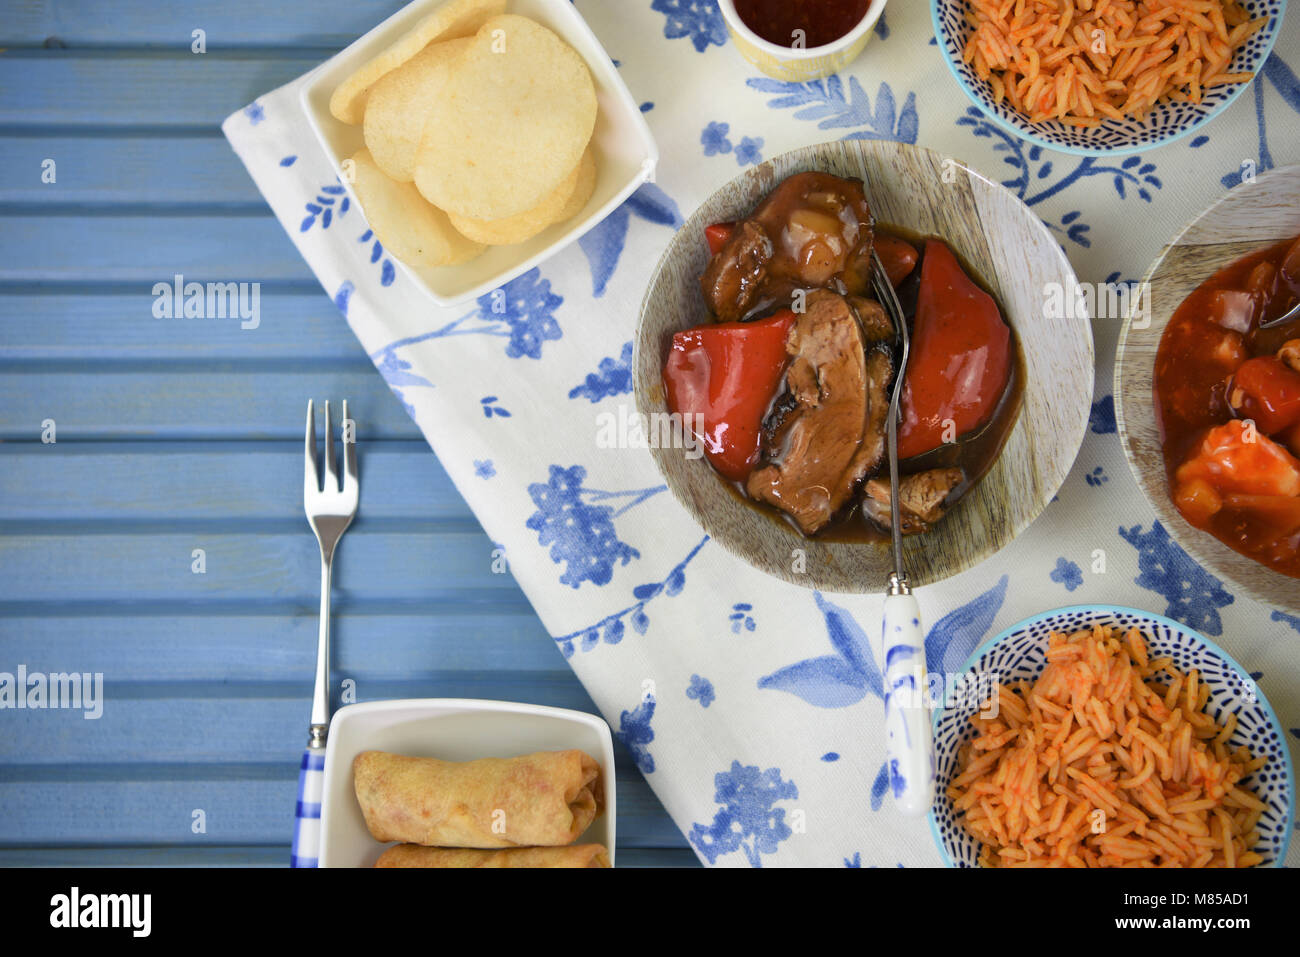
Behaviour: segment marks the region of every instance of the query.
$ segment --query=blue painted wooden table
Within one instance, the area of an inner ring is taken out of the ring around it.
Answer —
[[[509,699],[594,711],[594,706],[513,582],[459,556],[491,549],[480,527],[262,200],[218,129],[225,115],[323,60],[401,6],[401,0],[165,3],[33,0],[7,4],[0,26],[0,497],[0,672],[103,672],[105,702],[98,721],[71,710],[0,710],[0,864],[288,864],[298,763],[306,733],[317,630],[318,557],[301,508],[301,436],[305,399],[349,398],[358,429],[363,475],[360,513],[335,562],[334,678],[355,680],[358,699],[453,696]],[[617,769],[620,865],[683,865],[696,858],[629,759],[620,751]],[[261,325],[252,333],[231,322],[155,320],[152,287],[179,274],[198,281],[238,279],[261,282]],[[199,29],[207,52],[193,53]]]

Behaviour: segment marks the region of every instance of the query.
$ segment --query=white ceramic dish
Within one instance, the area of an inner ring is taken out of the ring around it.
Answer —
[[[322,805],[320,867],[370,867],[389,845],[377,842],[368,831],[353,788],[352,762],[364,750],[382,750],[406,755],[464,761],[487,757],[511,757],[543,750],[581,749],[600,762],[605,791],[605,810],[577,841],[604,844],[614,865],[616,806],[612,737],[607,723],[598,716],[576,711],[518,703],[470,699],[407,699],[370,702],[345,706],[332,718],[327,745]]]
[[[624,202],[642,183],[652,179],[659,153],[641,112],[600,43],[569,0],[510,0],[506,12],[530,17],[554,31],[582,57],[591,72],[599,107],[592,142],[597,157],[597,181],[592,197],[582,211],[568,221],[552,226],[524,243],[491,248],[467,264],[419,270],[397,261],[413,282],[441,306],[451,306],[481,296],[525,272],[582,236]],[[301,104],[307,119],[344,185],[342,162],[363,147],[362,127],[341,123],[328,111],[329,98],[337,85],[363,63],[384,50],[444,0],[415,0],[313,71],[301,92]]]

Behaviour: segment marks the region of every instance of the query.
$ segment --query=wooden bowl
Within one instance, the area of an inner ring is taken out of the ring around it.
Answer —
[[[1300,165],[1264,172],[1254,182],[1234,188],[1191,222],[1165,246],[1142,280],[1149,285],[1149,317],[1139,320],[1140,297],[1135,297],[1119,337],[1114,373],[1114,390],[1118,431],[1131,470],[1165,527],[1182,548],[1212,573],[1272,606],[1300,614],[1300,582],[1233,550],[1205,531],[1195,528],[1183,518],[1171,501],[1153,402],[1153,367],[1160,340],[1173,313],[1191,292],[1216,271],[1257,250],[1300,234]]]
[[[961,572],[997,552],[1040,514],[1065,479],[1082,442],[1091,408],[1094,375],[1092,332],[1088,320],[1044,317],[1045,289],[1055,282],[1074,290],[1077,280],[1061,248],[1040,220],[1008,191],[961,164],[929,150],[889,141],[830,142],[789,152],[743,173],[710,196],[674,237],[657,266],[642,305],[635,345],[634,384],[637,411],[646,415],[667,413],[661,373],[673,333],[708,321],[699,281],[708,260],[704,226],[745,217],[785,176],[814,169],[862,180],[876,220],[945,239],[995,290],[1020,341],[1026,376],[1021,411],[1000,457],[980,483],[929,533],[904,538],[904,558],[913,586],[932,583]],[[798,585],[834,592],[875,592],[884,590],[893,562],[887,544],[830,542],[802,536],[785,521],[740,500],[703,458],[689,459],[682,449],[657,448],[650,450],[674,495],[715,540],[760,570]]]

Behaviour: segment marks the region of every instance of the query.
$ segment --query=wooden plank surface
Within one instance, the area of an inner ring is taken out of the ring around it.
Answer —
[[[229,529],[275,520],[298,532],[306,527],[306,519],[287,510],[299,503],[302,462],[301,438],[283,441],[171,442],[164,449],[119,442],[61,442],[51,446],[33,442],[0,444],[0,521],[19,522],[52,518],[89,520],[109,515],[116,521],[166,518],[170,522],[222,520]],[[471,520],[473,516],[422,439],[367,443],[360,528],[386,520],[419,518],[421,522]]]
[[[314,282],[306,292],[263,289],[260,304],[263,320],[256,330],[242,330],[238,323],[153,319],[151,286],[81,294],[56,290],[13,292],[6,296],[6,312],[0,316],[0,362],[10,359],[39,360],[49,365],[53,360],[159,360],[172,364],[178,360],[282,362],[286,368],[326,361],[366,371],[371,363],[332,303]]]
[[[0,349],[0,669],[102,671],[111,694],[98,721],[70,712],[7,711],[0,720],[0,865],[285,866],[290,841],[298,754],[304,739],[316,638],[316,549],[300,510],[302,400],[348,396],[363,443],[362,512],[339,553],[335,579],[335,673],[352,680],[359,700],[415,696],[494,697],[594,711],[594,706],[509,575],[492,573],[491,543],[276,221],[219,132],[220,120],[256,96],[305,72],[401,6],[400,2],[164,4],[127,0],[107,11],[94,0],[40,0],[9,5],[0,26]],[[621,746],[618,750],[619,864],[625,866],[690,866],[696,859]],[[151,285],[179,272],[198,280],[244,279],[263,283],[259,329],[153,319]],[[192,30],[206,31],[207,54],[190,53]],[[56,420],[58,443],[40,443],[43,420]],[[207,834],[191,832],[193,809],[206,811]],[[57,183],[41,182],[41,163],[56,160]],[[190,570],[194,548],[205,549],[206,573]]]
[[[223,138],[202,133],[189,136],[120,133],[116,135],[50,134],[43,132],[0,137],[0,169],[29,173],[0,180],[0,205],[28,204],[32,210],[107,209],[148,205],[158,209],[227,206],[233,212],[271,216],[255,186]],[[50,184],[33,174],[48,157],[56,160],[56,181]],[[176,170],[203,170],[204,176],[176,176]]]
[[[102,0],[30,0],[12,5],[0,27],[0,45],[10,47],[41,46],[50,41],[73,47],[126,46],[137,48],[147,45],[189,51],[194,28],[204,29],[209,50],[242,46],[322,47],[333,53],[405,5],[401,0],[319,0],[296,4],[268,4],[260,0],[224,0],[219,4],[125,2],[114,5],[113,17],[104,17]]]
[[[415,439],[420,433],[373,369],[357,365],[345,369],[290,370],[221,362],[180,367],[169,363],[132,367],[90,361],[71,371],[62,366],[43,370],[32,360],[6,369],[0,375],[0,440],[39,441],[44,419],[55,420],[58,441],[115,438],[197,440],[275,439],[285,441],[301,437],[306,397],[348,397],[360,440],[371,444],[386,439]]]
[[[261,94],[289,82],[329,56],[328,51],[306,50],[299,56],[287,56],[285,51],[194,54],[161,50],[142,52],[110,50],[12,49],[0,57],[0,91],[22,91],[23,96],[0,96],[0,126],[27,130],[52,127],[61,133],[68,128],[126,128],[198,130],[216,128],[225,117]]]
[[[157,281],[170,281],[177,272],[194,281],[315,281],[312,274],[274,218],[268,215],[165,215],[143,214],[79,216],[25,211],[0,218],[0,283],[134,283],[149,292]],[[146,310],[139,318],[152,319],[152,313]]]

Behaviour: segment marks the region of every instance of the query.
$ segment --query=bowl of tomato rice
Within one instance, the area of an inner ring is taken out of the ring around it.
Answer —
[[[1065,0],[1052,8],[1028,0],[931,0],[934,33],[951,73],[973,103],[997,125],[1024,139],[1046,148],[1079,155],[1114,156],[1146,151],[1194,133],[1231,104],[1257,74],[1270,54],[1285,15],[1286,0]]]
[[[1295,822],[1294,771],[1282,728],[1273,709],[1251,675],[1218,645],[1177,621],[1152,613],[1118,606],[1087,605],[1049,611],[1011,626],[972,654],[959,673],[957,694],[934,717],[937,795],[930,816],[931,832],[946,865],[957,867],[1283,866]]]

